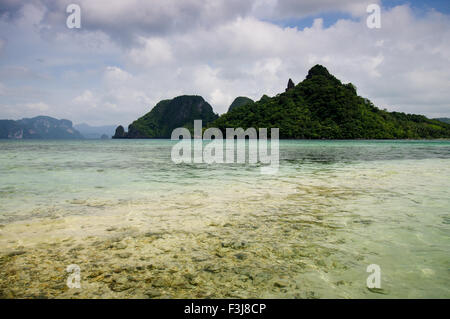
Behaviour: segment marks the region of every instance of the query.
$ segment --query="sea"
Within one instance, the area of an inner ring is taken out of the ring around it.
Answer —
[[[173,163],[170,152],[176,141],[162,140],[85,140],[78,141],[0,140],[0,298],[287,298],[450,298],[450,140],[417,141],[413,140],[377,141],[279,140],[279,170],[273,174],[261,174],[261,163],[206,164],[202,163]],[[81,289],[67,284],[70,277],[69,264],[79,267]]]

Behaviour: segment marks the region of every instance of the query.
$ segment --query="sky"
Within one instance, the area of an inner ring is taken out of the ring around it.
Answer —
[[[290,77],[297,84],[304,79],[309,69],[316,64],[321,64],[344,83],[351,82],[356,85],[359,95],[368,98],[378,107],[392,111],[422,114],[431,117],[450,117],[450,0],[417,1],[385,0],[119,0],[0,0],[0,119],[11,119],[46,115],[92,125],[127,125],[147,112],[159,101],[185,94],[203,96],[218,114],[225,113],[236,96],[246,96],[257,100],[264,94],[271,96],[283,92]],[[81,7],[81,28],[68,29],[66,7],[73,3]],[[381,28],[368,28],[367,23],[369,3],[381,6]]]

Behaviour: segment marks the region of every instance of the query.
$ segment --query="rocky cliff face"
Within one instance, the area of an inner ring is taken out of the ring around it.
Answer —
[[[121,131],[119,126],[117,129],[114,138],[170,138],[173,130],[179,127],[185,127],[189,129],[193,129],[194,120],[202,120],[203,125],[205,126],[218,118],[218,115],[214,113],[211,105],[204,100],[201,96],[185,96],[177,97],[171,100],[164,100],[160,102],[148,113],[129,125],[127,133]]]
[[[83,137],[77,130],[73,128],[71,121],[62,119],[60,120],[45,116],[39,116],[32,118],[25,118],[17,121],[9,120],[0,120],[0,138],[9,139],[82,139]]]
[[[113,137],[115,139],[126,138],[126,133],[122,125],[120,125],[116,128],[115,133]]]

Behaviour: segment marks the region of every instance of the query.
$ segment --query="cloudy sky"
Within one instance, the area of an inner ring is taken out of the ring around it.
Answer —
[[[310,67],[321,63],[343,82],[352,82],[357,86],[359,94],[372,100],[377,106],[391,110],[423,114],[431,117],[450,116],[450,1],[354,0],[65,0],[0,0],[0,118],[16,119],[40,115],[47,115],[93,125],[114,124],[126,125],[147,112],[160,100],[184,94],[202,95],[218,113],[223,113],[237,95],[259,99],[263,94],[274,95],[283,91],[290,77],[297,83],[303,80]],[[81,29],[68,29],[66,7],[73,2],[81,7]],[[381,8],[381,29],[367,28],[367,5],[378,2]]]

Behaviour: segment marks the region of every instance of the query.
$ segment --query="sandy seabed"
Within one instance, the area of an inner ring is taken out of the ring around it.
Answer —
[[[165,212],[155,214],[143,213],[136,206],[134,213],[130,212],[129,205],[118,209],[114,214],[91,216],[77,216],[59,217],[57,213],[54,217],[16,222],[2,226],[0,236],[1,253],[0,262],[0,297],[5,298],[315,298],[335,296],[347,297],[345,286],[369,297],[374,294],[364,287],[365,275],[356,283],[344,277],[335,280],[328,273],[332,271],[337,274],[345,272],[348,266],[339,261],[341,252],[330,247],[343,243],[346,239],[329,236],[330,232],[342,226],[325,220],[319,211],[299,214],[294,212],[288,213],[271,212],[256,213],[261,202],[256,197],[236,214],[202,213],[193,204],[189,207],[174,206],[172,214]],[[81,289],[67,287],[68,273],[65,268],[73,263],[81,268]],[[364,254],[354,253],[354,260],[364,260]]]

